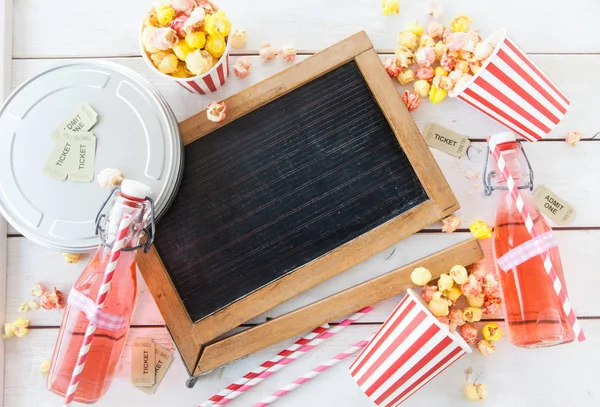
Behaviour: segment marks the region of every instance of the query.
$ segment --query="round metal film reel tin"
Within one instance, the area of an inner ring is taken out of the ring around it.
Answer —
[[[48,248],[68,252],[85,252],[93,249],[100,243],[95,233],[95,217],[102,203],[110,193],[109,189],[101,187],[95,179],[90,183],[55,180],[41,170],[56,144],[50,133],[82,103],[88,103],[98,115],[98,121],[90,131],[96,136],[95,174],[108,167],[121,170],[127,178],[145,183],[152,189],[157,219],[164,213],[172,201],[180,183],[183,167],[183,148],[176,118],[164,99],[148,81],[129,69],[114,63],[98,61],[84,61],[47,70],[24,83],[10,95],[0,110],[0,213],[24,236]]]

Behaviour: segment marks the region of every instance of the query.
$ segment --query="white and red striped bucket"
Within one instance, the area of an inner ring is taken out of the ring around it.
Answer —
[[[202,75],[190,78],[181,78],[169,77],[181,86],[191,92],[203,95],[214,92],[224,85],[229,75],[229,45],[226,50],[217,63],[212,69]]]
[[[404,298],[350,367],[350,373],[363,392],[377,405],[388,407],[399,405],[453,363],[465,354],[471,352],[470,346],[456,333],[451,332],[447,326],[439,322],[428,309],[426,305],[410,288]]]
[[[494,51],[480,70],[462,89],[457,89],[449,95],[459,99],[480,111],[529,141],[536,141],[545,137],[560,123],[571,103],[570,100],[507,34],[505,30],[498,30],[490,38],[491,43],[495,45]]]

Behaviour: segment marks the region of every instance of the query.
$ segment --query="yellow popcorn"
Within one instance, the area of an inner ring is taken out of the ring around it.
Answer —
[[[456,286],[451,287],[451,288],[444,292],[446,298],[454,303],[458,300],[462,294],[460,287]]]
[[[19,312],[28,312],[29,310],[29,306],[28,302],[23,302],[20,307],[19,310]]]
[[[484,400],[487,396],[488,392],[487,391],[487,387],[483,384],[478,383],[469,384],[465,385],[464,390],[464,394],[467,400],[472,401],[480,401]]]
[[[455,70],[463,71],[462,72],[464,73],[468,73],[470,69],[470,66],[468,62],[464,60],[460,60],[456,62]]]
[[[422,286],[426,285],[432,278],[432,276],[431,272],[427,269],[423,267],[416,267],[411,274],[411,280],[415,285]]]
[[[201,75],[211,69],[213,65],[213,58],[211,54],[204,50],[196,50],[187,54],[186,61],[186,66],[189,71],[194,75]]]
[[[394,14],[398,14],[400,10],[400,5],[398,0],[383,0],[382,3],[383,11],[383,15],[387,16],[388,15]]]
[[[177,70],[178,66],[178,58],[173,54],[167,54],[161,61],[158,65],[157,67],[160,72],[167,74],[171,74]]]
[[[494,342],[500,339],[502,335],[502,331],[499,327],[498,323],[493,322],[487,324],[483,326],[482,331],[485,340],[489,341]]]
[[[430,101],[434,104],[438,104],[439,103],[445,99],[447,95],[447,90],[441,89],[434,85],[432,85],[430,90],[429,97]]]
[[[63,258],[67,263],[74,264],[78,262],[80,258],[80,254],[78,253],[62,253]]]
[[[185,36],[185,43],[188,47],[186,54],[186,56],[188,51],[189,53],[190,48],[195,49],[201,49],[205,46],[206,42],[206,33],[199,31],[190,33]]]
[[[445,44],[441,41],[440,41],[436,43],[434,47],[435,57],[436,55],[436,61],[440,61],[442,59],[441,58],[447,50],[448,48],[446,44]]]
[[[407,27],[406,25],[406,30],[411,32],[415,34],[416,36],[420,36],[422,35],[424,31],[424,27],[416,20],[408,23]]]
[[[423,48],[426,47],[435,47],[435,42],[432,37],[426,34],[425,34],[421,36],[419,44],[419,47]]]
[[[193,51],[193,48],[190,48],[187,43],[187,37],[190,35],[186,36],[186,41],[180,41],[172,47],[173,51],[179,60],[184,61],[187,56],[189,52]]]
[[[36,302],[32,300],[28,300],[30,301],[27,301],[27,305],[30,310],[36,310],[40,308],[40,305]]]
[[[400,84],[405,85],[413,81],[415,78],[414,72],[410,69],[406,69],[408,70],[402,72],[398,75],[397,79]]]
[[[51,361],[49,360],[44,360],[40,365],[40,373],[43,375],[47,375],[51,364]]]
[[[418,43],[418,39],[417,35],[410,31],[405,30],[398,33],[398,41],[399,45],[405,46],[414,52],[416,50]]]
[[[428,81],[424,80],[417,80],[414,84],[414,91],[422,97],[427,97],[429,93],[430,89],[430,85]]]
[[[448,274],[442,273],[438,281],[438,287],[439,291],[445,291],[450,289],[454,285],[454,281]]]
[[[187,69],[185,61],[179,61],[179,63],[176,71],[171,74],[173,77],[182,78],[188,78],[194,75],[193,74],[187,70]]]
[[[450,278],[451,276],[455,283],[460,285],[466,283],[468,280],[468,273],[466,269],[466,268],[461,265],[454,265],[449,272]]]
[[[480,220],[477,220],[470,225],[470,230],[473,235],[478,239],[486,239],[491,238],[492,234],[492,228],[491,228],[484,222]]]
[[[483,306],[484,302],[484,296],[482,295],[480,296],[467,296],[467,301],[469,306],[479,308]]]
[[[13,324],[11,323],[5,323],[4,326],[4,333],[2,334],[2,338],[5,339],[9,338],[13,336],[14,336],[13,328]]]
[[[231,22],[226,16],[225,11],[220,10],[215,13],[205,17],[205,23],[204,30],[211,36],[217,34],[223,37],[227,37],[229,35],[231,28]]]
[[[453,32],[465,32],[465,33],[469,31],[469,27],[472,22],[471,18],[466,15],[458,15],[458,16],[454,18],[451,22],[451,27]]]
[[[472,322],[477,322],[481,320],[482,316],[483,313],[481,308],[472,307],[468,307],[463,310],[463,316],[464,320],[471,323]]]
[[[34,283],[34,284],[30,290],[31,295],[37,297],[41,297],[46,290],[44,286],[40,283]]]
[[[241,48],[246,42],[246,38],[247,34],[245,30],[234,28],[230,34],[228,40],[231,46],[232,47],[238,49],[236,48]]]
[[[448,300],[441,298],[442,292],[436,292],[432,297],[431,301],[429,303],[429,308],[434,316],[449,316],[449,307]]]
[[[218,34],[213,34],[209,35],[206,41],[205,49],[211,54],[214,58],[219,59],[223,54],[225,52],[226,44],[225,40],[223,36],[217,33]]]
[[[171,7],[167,5],[163,6],[160,6],[162,7],[156,9],[156,16],[159,23],[163,27],[168,25],[173,19],[175,15],[175,10]]]
[[[18,319],[11,323],[4,323],[4,333],[1,337],[5,339],[14,336],[16,336],[20,338],[24,337],[29,331],[28,327],[30,321],[22,318],[18,318]]]
[[[439,66],[435,68],[434,73],[435,76],[448,76],[449,74],[449,72],[445,70],[440,66]]]

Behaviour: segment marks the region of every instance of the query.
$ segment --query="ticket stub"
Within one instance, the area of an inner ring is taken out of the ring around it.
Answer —
[[[537,206],[541,212],[559,225],[566,225],[572,220],[575,214],[575,211],[573,207],[563,199],[557,195],[546,186],[541,185],[536,188],[534,195],[534,199]]]
[[[132,353],[131,376],[132,383],[134,386],[141,387],[149,387],[155,384],[155,344],[151,339],[137,338],[133,341]]]
[[[146,393],[150,394],[154,394],[158,388],[164,377],[170,365],[173,360],[172,352],[164,348],[159,345],[155,344],[155,358],[156,362],[155,367],[155,382],[152,386],[148,387],[137,387]]]
[[[96,147],[96,137],[90,132],[74,132],[76,133],[61,132],[59,136],[59,140],[67,139],[72,147],[71,151],[67,158],[66,166],[68,171],[68,176],[71,181],[80,182],[91,182],[94,178],[95,155]]]
[[[88,132],[97,122],[98,115],[88,103],[81,103],[69,117],[58,125],[52,132],[52,137],[56,142],[63,131],[69,132]]]
[[[65,138],[59,138],[56,143],[49,157],[43,166],[43,172],[47,175],[58,180],[65,180],[69,171],[68,168],[68,158],[72,152],[73,146],[71,141]]]
[[[429,146],[456,157],[460,157],[465,154],[469,146],[470,141],[467,137],[463,136],[435,123],[430,123],[425,127],[424,136],[426,142]]]

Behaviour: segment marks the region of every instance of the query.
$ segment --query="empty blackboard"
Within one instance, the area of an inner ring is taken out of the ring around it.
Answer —
[[[184,174],[179,192],[171,208],[157,226],[155,244],[193,321],[197,321],[397,216],[428,199],[417,176],[354,61],[351,61],[186,146]]]

